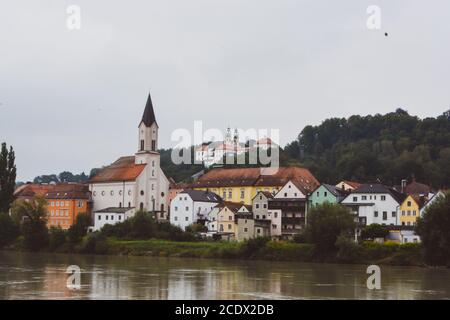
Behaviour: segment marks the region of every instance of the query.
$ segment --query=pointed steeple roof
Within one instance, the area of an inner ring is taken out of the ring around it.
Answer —
[[[148,127],[149,127],[154,123],[156,123],[156,119],[155,116],[152,102],[150,93],[149,93],[145,108],[142,118],[141,123],[144,122],[144,124]]]

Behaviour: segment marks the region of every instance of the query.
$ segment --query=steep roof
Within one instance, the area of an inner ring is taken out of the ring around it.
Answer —
[[[419,183],[415,181],[413,181],[405,187],[405,193],[409,195],[422,195],[420,194],[427,195],[431,192],[431,187],[425,184]]]
[[[148,97],[144,111],[141,122],[145,122],[143,123],[148,127],[149,127],[154,123],[156,123],[156,120],[153,106],[150,93],[149,93]]]
[[[406,195],[395,190],[394,189],[384,185],[377,183],[372,183],[374,184],[367,183],[369,184],[363,184],[359,187],[351,192],[352,194],[357,193],[377,193],[375,194],[386,193],[391,194],[391,195],[398,203],[402,203],[406,197]]]
[[[141,173],[144,169],[146,165],[144,164],[135,164],[135,156],[127,156],[120,158],[109,166],[102,169],[93,177],[89,181],[89,183],[113,182],[130,181],[134,181]]]
[[[49,190],[45,195],[45,199],[90,199],[90,195],[89,186],[84,184],[68,183],[59,184],[55,185],[53,189]]]
[[[231,211],[234,213],[237,213],[238,211],[243,205],[242,203],[232,202],[228,201],[225,201],[217,207],[221,208],[219,209],[224,209],[222,208],[226,207]]]
[[[323,183],[322,185],[330,192],[336,197],[341,196],[345,196],[349,194],[350,192],[342,189],[333,185]]]
[[[14,192],[14,196],[17,197],[26,197],[43,196],[48,192],[53,189],[55,185],[45,184],[26,184],[17,188]]]
[[[229,186],[284,186],[290,179],[303,193],[307,194],[316,188],[319,184],[316,178],[307,169],[298,167],[280,167],[275,174],[270,174],[272,169],[273,168],[235,168],[231,169],[221,168],[213,169],[202,176],[198,180],[192,184],[192,187],[205,187],[209,188]]]
[[[178,194],[188,194],[191,198],[193,201],[200,202],[218,202],[218,203],[222,202],[222,198],[216,194],[212,192],[208,191],[197,190],[193,190],[189,189],[190,190],[184,190]]]
[[[339,183],[343,183],[347,184],[356,189],[357,188],[361,186],[362,184],[358,182],[346,180],[344,180]]]

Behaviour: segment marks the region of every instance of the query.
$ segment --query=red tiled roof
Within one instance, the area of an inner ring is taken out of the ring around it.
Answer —
[[[428,186],[428,185],[420,183],[413,181],[405,187],[405,193],[409,195],[422,195],[420,194],[427,195],[431,192],[431,187]]]
[[[316,178],[312,175],[310,171],[304,168],[296,167],[280,167],[274,174],[270,174],[272,169],[270,168],[243,168],[227,169],[223,168],[213,169],[199,178],[197,181],[192,184],[192,188],[199,187],[205,187],[210,188],[228,186],[283,186],[290,180],[305,194],[315,189],[319,184]]]
[[[45,195],[45,199],[90,199],[90,195],[89,186],[85,184],[68,183],[59,184],[55,185],[53,189],[49,190]]]
[[[127,157],[122,157],[109,166],[102,169],[93,177],[88,181],[91,183],[111,182],[128,181],[132,181],[136,179],[141,173],[145,169],[146,164],[135,164],[135,156],[129,156]]]
[[[347,184],[356,189],[357,188],[361,186],[362,184],[358,182],[351,181],[345,180],[341,181]]]
[[[19,187],[15,190],[14,195],[16,197],[26,197],[43,196],[52,189],[54,188],[54,185],[46,184],[26,184]]]

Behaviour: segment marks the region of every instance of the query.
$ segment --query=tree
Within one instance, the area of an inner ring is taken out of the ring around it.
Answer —
[[[47,202],[43,197],[37,196],[28,201],[24,200],[17,200],[13,203],[12,212],[13,218],[16,222],[21,223],[22,234],[24,238],[24,246],[28,249],[34,251],[38,250],[44,247],[48,244],[48,229],[46,225],[47,221],[47,212],[46,208]]]
[[[81,213],[77,215],[75,223],[68,229],[68,239],[71,244],[74,244],[80,241],[87,234],[87,230],[88,228],[91,224],[92,223],[90,214],[85,213]]]
[[[416,229],[417,234],[420,235],[423,244],[425,257],[426,262],[432,265],[443,265],[450,266],[450,195],[448,192],[445,197],[441,197],[428,207],[421,218],[418,218]]]
[[[2,143],[1,147],[0,156],[0,212],[8,212],[11,204],[13,201],[13,197],[15,185],[16,175],[15,154],[11,145],[9,151],[8,151],[6,143]]]
[[[362,229],[361,234],[361,238],[365,240],[370,239],[380,238],[384,238],[388,235],[389,231],[389,230],[386,226],[378,224],[372,224],[367,226]]]
[[[348,209],[338,204],[333,204],[325,203],[311,209],[308,214],[308,217],[306,233],[308,241],[314,244],[316,253],[320,255],[325,255],[336,251],[336,241],[340,235],[351,236],[355,228],[354,218]]]
[[[194,223],[186,227],[186,232],[194,233],[207,232],[208,228],[204,225],[199,223]]]
[[[0,248],[6,245],[7,245],[13,241],[19,236],[20,232],[18,225],[14,223],[14,222],[8,214],[4,213],[0,213]]]

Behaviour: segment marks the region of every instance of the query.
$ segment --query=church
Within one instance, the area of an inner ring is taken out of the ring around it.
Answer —
[[[158,151],[158,127],[150,94],[149,94],[142,118],[138,127],[138,151],[132,156],[121,157],[110,165],[102,169],[89,180],[89,188],[92,195],[94,219],[94,230],[98,230],[106,224],[115,224],[133,216],[137,211],[142,210],[155,213],[156,218],[161,221],[167,221],[168,217],[169,195],[169,181],[160,167],[160,155]]]

